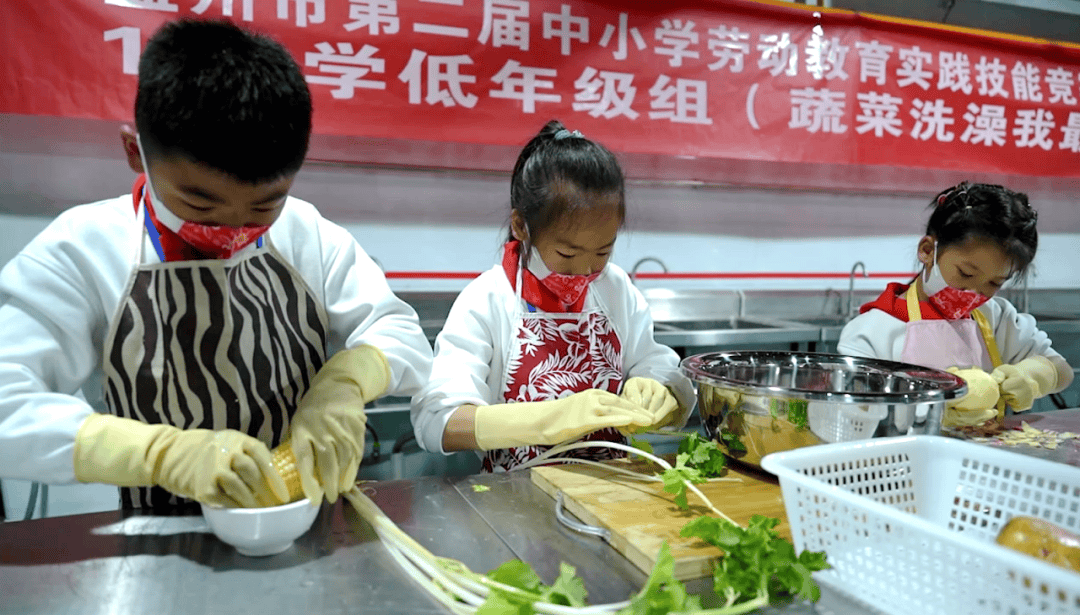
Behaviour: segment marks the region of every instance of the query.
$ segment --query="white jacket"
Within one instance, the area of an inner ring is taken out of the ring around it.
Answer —
[[[442,439],[446,424],[454,410],[464,404],[488,405],[501,403],[506,367],[504,363],[509,346],[513,342],[517,315],[525,309],[525,302],[518,299],[501,265],[497,264],[468,285],[455,300],[442,330],[435,340],[435,357],[430,380],[412,400],[412,420],[418,443],[425,450],[444,453]],[[685,412],[676,425],[684,425],[694,403],[694,389],[691,382],[678,370],[679,357],[672,349],[656,342],[653,335],[653,321],[646,301],[622,269],[609,263],[602,274],[590,285],[583,310],[600,308],[610,320],[621,342],[624,379],[637,376],[652,378],[673,388]]]
[[[1046,334],[1037,328],[1035,319],[1031,315],[1018,312],[1011,303],[1001,297],[994,297],[977,309],[988,318],[1004,364],[1012,364],[1032,356],[1061,357],[1051,346],[1051,341]],[[838,344],[838,352],[842,354],[886,360],[900,361],[906,337],[906,323],[881,310],[871,309],[855,318],[843,328]]]
[[[96,408],[103,411],[101,366],[105,340],[134,266],[140,240],[143,245],[143,263],[160,260],[135,214],[130,194],[66,210],[0,271],[0,477],[58,483],[74,482],[73,455],[74,438],[83,420]],[[329,352],[369,343],[383,351],[393,372],[388,394],[410,396],[428,377],[432,352],[413,309],[393,294],[380,270],[345,229],[323,218],[311,204],[290,197],[266,236],[289,264],[296,268],[315,297],[321,299],[329,320]],[[74,395],[81,390],[86,399]]]

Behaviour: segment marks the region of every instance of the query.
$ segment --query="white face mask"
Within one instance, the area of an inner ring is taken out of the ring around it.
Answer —
[[[935,241],[931,264],[925,268],[922,279],[923,289],[928,297],[928,301],[944,316],[951,321],[967,317],[973,310],[987,302],[990,298],[975,291],[963,290],[949,286],[944,279],[937,263],[936,251],[937,243]]]

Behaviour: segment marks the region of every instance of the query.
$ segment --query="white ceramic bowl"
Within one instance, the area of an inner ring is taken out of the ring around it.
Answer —
[[[267,556],[280,553],[288,549],[296,538],[300,537],[310,528],[320,509],[318,506],[311,506],[307,498],[299,501],[277,507],[259,508],[225,508],[203,505],[202,509],[205,520],[212,531],[222,541],[233,546],[242,554],[248,556]]]

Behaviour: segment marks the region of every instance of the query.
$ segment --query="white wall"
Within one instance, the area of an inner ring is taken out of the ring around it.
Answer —
[[[863,261],[869,274],[902,273],[915,271],[915,247],[919,233],[869,237],[759,238],[652,232],[630,229],[620,234],[613,257],[615,263],[629,271],[639,259],[652,256],[661,259],[672,273],[724,272],[729,273],[778,272],[831,274],[835,277],[745,279],[641,280],[642,286],[742,289],[809,289],[846,288],[853,263]],[[480,272],[490,268],[499,256],[506,230],[499,223],[488,226],[346,223],[347,227],[368,253],[375,257],[392,276],[394,272]],[[1042,231],[1030,288],[1080,288],[1080,233],[1055,234]],[[5,263],[50,222],[48,218],[0,214],[0,263]],[[390,279],[394,291],[457,291],[469,281],[458,279]],[[870,290],[883,287],[887,279],[856,277],[856,289]],[[660,268],[652,262],[641,265],[640,272],[660,272]]]

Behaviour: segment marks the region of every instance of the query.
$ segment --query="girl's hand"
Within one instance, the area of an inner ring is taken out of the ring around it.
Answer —
[[[961,369],[951,366],[947,371],[964,379],[967,385],[968,393],[959,399],[949,402],[948,406],[963,411],[982,411],[995,407],[1000,397],[998,381],[986,372],[979,368]]]
[[[1035,399],[1045,396],[1056,388],[1058,379],[1057,369],[1050,360],[1042,356],[1032,356],[1013,365],[1001,365],[990,374],[1000,387],[1001,395],[1014,411],[1021,412],[1031,408]]]
[[[653,379],[641,377],[632,377],[624,382],[621,397],[630,402],[645,408],[653,417],[652,427],[662,427],[668,424],[674,417],[678,416],[679,403],[668,387]]]

